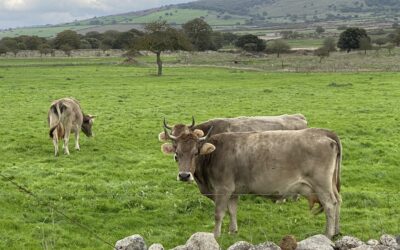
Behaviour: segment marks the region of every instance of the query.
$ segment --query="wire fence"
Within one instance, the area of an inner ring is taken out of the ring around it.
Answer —
[[[170,192],[154,195],[139,191],[135,193],[125,193],[117,195],[110,193],[77,194],[76,192],[68,192],[40,195],[35,194],[27,187],[19,183],[10,176],[0,173],[3,184],[22,193],[26,199],[31,198],[30,203],[37,207],[33,212],[45,214],[43,223],[54,225],[56,220],[60,220],[60,217],[78,230],[82,230],[106,247],[114,248],[114,242],[118,240],[104,232],[100,232],[89,223],[82,222],[71,203],[100,208],[95,210],[87,209],[87,214],[95,218],[101,217],[103,213],[115,213],[115,216],[126,215],[118,210],[106,209],[102,211],[101,206],[106,202],[111,201],[115,207],[122,206],[125,211],[131,211],[133,216],[139,216],[147,213],[160,215],[159,221],[169,221],[168,225],[161,225],[172,232],[181,233],[185,227],[179,224],[186,220],[192,221],[192,217],[197,217],[204,222],[203,225],[196,225],[197,231],[211,231],[213,226],[213,220],[214,204],[198,193],[176,193]],[[295,194],[284,203],[280,200],[275,204],[255,195],[241,194],[238,209],[238,218],[239,230],[244,229],[245,239],[251,242],[255,242],[262,238],[268,239],[277,232],[286,232],[290,234],[296,234],[300,238],[305,238],[312,235],[323,233],[325,222],[324,216],[316,217],[308,213],[304,207],[306,200],[297,201]],[[342,210],[341,227],[345,229],[350,233],[356,232],[358,237],[365,239],[376,237],[377,234],[387,232],[400,233],[400,192],[395,190],[390,192],[342,192]],[[54,249],[56,243],[49,240],[42,240],[42,249]],[[149,225],[131,225],[131,230],[143,231],[142,227],[148,228],[155,223],[149,221]],[[163,209],[157,201],[163,198],[169,201],[161,215],[155,212]],[[153,234],[157,234],[157,230],[147,230],[145,237],[151,238]],[[0,200],[10,195],[3,189],[0,193]],[[46,229],[41,228],[42,239],[45,239]],[[226,244],[226,238],[219,239],[221,244]],[[301,206],[297,205],[293,209],[291,205],[301,203]],[[225,219],[227,224],[230,219]],[[226,217],[230,218],[228,212]],[[71,197],[66,199],[61,197]]]

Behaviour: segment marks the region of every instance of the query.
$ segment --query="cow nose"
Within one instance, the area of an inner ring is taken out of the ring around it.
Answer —
[[[188,181],[190,177],[190,173],[188,172],[180,172],[179,175],[179,179],[182,181]]]

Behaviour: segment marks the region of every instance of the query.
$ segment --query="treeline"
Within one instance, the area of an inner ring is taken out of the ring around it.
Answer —
[[[36,36],[30,36],[6,37],[0,40],[0,55],[9,52],[16,54],[22,50],[39,50],[41,54],[49,54],[54,52],[54,50],[61,50],[68,54],[73,50],[82,49],[100,49],[104,51],[111,49],[115,49],[130,50],[136,47],[138,40],[145,35],[145,32],[136,29],[132,29],[125,32],[121,32],[113,30],[106,31],[102,33],[94,31],[82,35],[72,30],[66,30],[57,34],[55,38],[48,39]],[[196,51],[217,50],[225,46],[234,44],[239,37],[232,33],[225,33],[213,31],[210,25],[200,18],[196,18],[182,25],[180,31],[192,44],[191,49]]]

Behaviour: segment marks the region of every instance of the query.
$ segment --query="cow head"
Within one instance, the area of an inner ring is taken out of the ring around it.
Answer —
[[[171,135],[179,137],[181,135],[185,133],[186,134],[190,133],[193,129],[195,125],[195,121],[193,115],[192,118],[192,124],[190,125],[181,124],[177,124],[173,126],[172,127],[167,124],[165,118],[164,119],[164,127],[170,130],[171,130]],[[159,134],[159,141],[164,142],[168,140],[168,139],[165,132],[164,131]],[[202,137],[203,135],[204,137],[204,133],[200,130],[196,131],[197,134],[203,133]]]
[[[81,129],[86,136],[91,137],[93,135],[92,132],[92,127],[94,120],[95,116],[89,115],[83,115],[83,122],[81,128]]]
[[[188,133],[184,133],[179,136],[175,136],[167,132],[167,127],[164,126],[164,132],[167,139],[172,140],[173,143],[166,143],[162,145],[161,150],[166,154],[175,154],[175,159],[177,162],[179,167],[179,171],[177,179],[181,181],[194,181],[194,174],[196,167],[196,161],[199,156],[208,154],[212,153],[215,149],[214,145],[206,142],[207,139],[212,129],[210,129],[206,136],[199,136],[194,130]]]

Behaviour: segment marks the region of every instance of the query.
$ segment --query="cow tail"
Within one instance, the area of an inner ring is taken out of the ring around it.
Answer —
[[[335,141],[338,150],[336,158],[336,164],[334,172],[334,177],[333,182],[335,185],[338,192],[339,194],[340,192],[341,185],[340,178],[341,167],[342,157],[342,146],[341,142],[339,138],[336,134],[332,133],[331,132],[328,136],[328,137]],[[310,209],[312,214],[317,215],[323,212],[325,210],[324,209],[317,196],[316,195],[308,198],[309,206]],[[319,207],[315,208],[314,207],[315,203],[319,203]]]
[[[335,179],[336,187],[339,194],[340,192],[341,187],[340,176],[341,171],[342,153],[342,145],[340,140],[338,136],[336,135],[331,139],[334,139],[337,145],[338,149],[338,151],[336,161],[335,175]]]
[[[49,133],[50,138],[53,138],[54,129],[55,131],[57,128],[57,133],[59,137],[62,137],[64,133],[64,129],[62,124],[61,121],[61,113],[58,101],[56,104],[51,107],[52,109],[55,108],[56,110],[56,115],[58,120],[57,123],[50,128]]]

